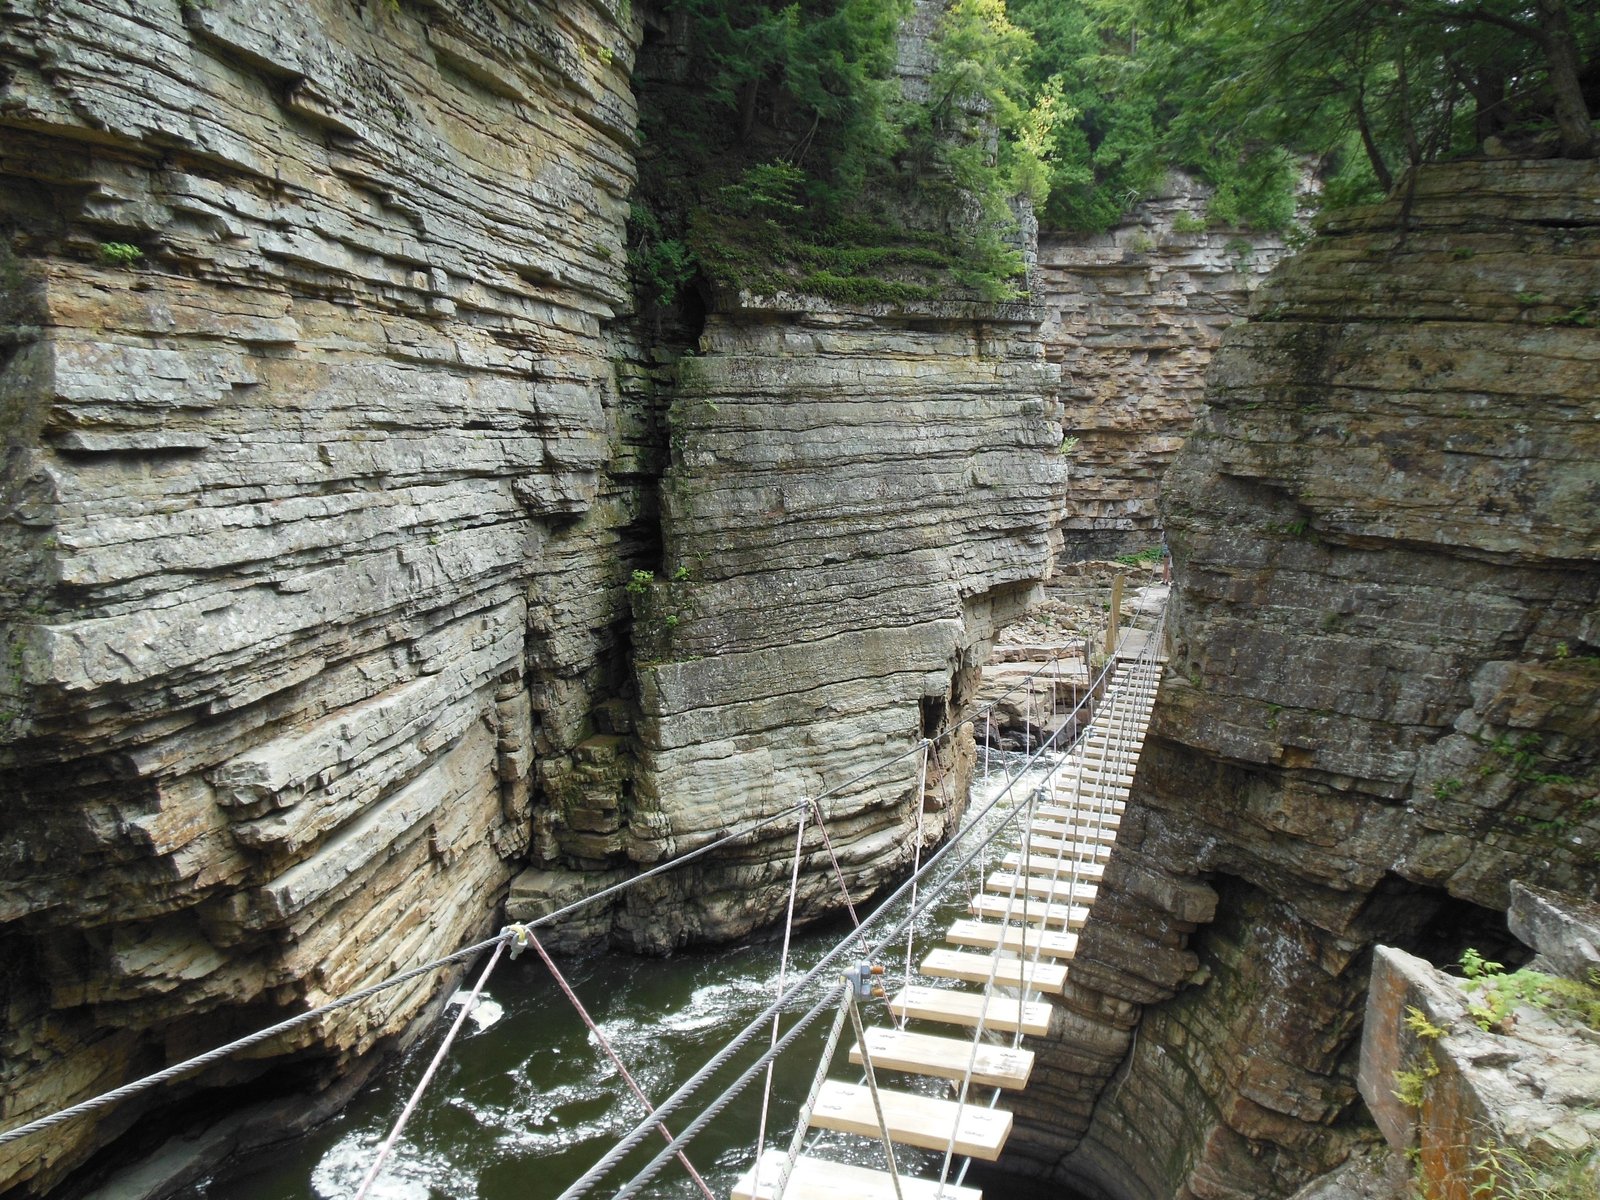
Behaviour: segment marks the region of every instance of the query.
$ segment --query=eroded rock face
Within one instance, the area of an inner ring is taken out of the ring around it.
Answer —
[[[1202,399],[1204,372],[1223,330],[1243,316],[1251,291],[1287,252],[1283,237],[1254,231],[1208,229],[1204,223],[1208,189],[1196,180],[1173,172],[1161,194],[1137,204],[1125,222],[1105,234],[1092,236],[1053,232],[1040,237],[1036,291],[1048,315],[1042,332],[1049,358],[1063,368],[1063,429],[1078,442],[1070,454],[1072,485],[1061,524],[1065,554],[1072,558],[1106,557],[1145,549],[1159,541],[1158,486],[1193,423]]]
[[[729,792],[748,797],[746,816],[764,815],[828,792],[824,809],[857,897],[880,887],[910,861],[917,838],[931,844],[951,828],[964,803],[973,754],[970,728],[939,744],[920,797],[918,740],[947,732],[967,704],[994,636],[1026,606],[1051,558],[1052,512],[1062,485],[1055,369],[1041,359],[1033,310],[952,304],[935,310],[851,315],[745,297],[736,313],[711,318],[699,357],[685,362],[670,417],[672,464],[663,483],[664,576],[638,602],[641,773],[629,830],[635,856],[646,861],[692,849],[730,825]],[[702,925],[735,930],[765,923],[781,912],[792,834],[781,828],[745,853],[754,864],[666,883],[673,900],[631,899],[621,924],[638,941],[695,935]],[[808,896],[823,900],[838,889],[819,841]],[[855,779],[896,756],[893,766]]]
[[[256,3],[22,3],[8,6],[0,39],[1,417],[7,449],[0,504],[6,614],[0,889],[0,1119],[10,1126],[472,941],[487,931],[529,839],[533,756],[560,756],[611,679],[631,523],[640,511],[641,406],[618,387],[608,324],[627,301],[622,226],[632,175],[633,100],[626,73],[636,33],[604,5]],[[297,1033],[278,1053],[316,1048],[314,1081],[407,1026],[440,985],[437,976]],[[139,1103],[0,1151],[0,1182],[43,1189],[146,1111]],[[248,1061],[203,1079],[208,1086],[263,1073]]]
[[[949,726],[995,633],[1047,572],[1062,481],[1055,369],[1038,354],[1036,310],[993,305],[842,314],[802,302],[726,303],[684,378],[630,320],[624,222],[635,154],[630,64],[647,13],[601,3],[140,3],[22,0],[0,30],[0,357],[0,595],[7,618],[0,669],[0,1124],[18,1124],[475,940],[493,928],[508,894],[513,916],[552,910],[752,818],[832,787]],[[324,1085],[400,1036],[439,994],[432,976],[147,1100],[0,1150],[0,1186],[42,1193],[136,1125],[169,1132],[176,1103],[213,1118],[235,1106]],[[655,949],[748,931],[780,917],[792,834],[779,832],[586,913],[565,934]],[[857,897],[881,884],[958,814],[973,747],[948,740],[922,776],[915,754],[825,802],[834,846]],[[802,911],[838,904],[828,859],[812,831]]]
[[[1065,1015],[1014,1143],[1014,1165],[1119,1198],[1284,1196],[1339,1160],[1372,1129],[1355,1090],[1356,1053],[1373,944],[1380,939],[1441,963],[1499,936],[1513,879],[1593,898],[1600,819],[1595,803],[1600,726],[1600,414],[1594,389],[1600,346],[1590,326],[1600,247],[1600,170],[1593,162],[1454,163],[1422,173],[1407,222],[1398,201],[1336,222],[1257,293],[1254,321],[1228,334],[1209,371],[1206,412],[1168,475],[1162,510],[1175,558],[1174,652],[1104,893],[1073,962]]]

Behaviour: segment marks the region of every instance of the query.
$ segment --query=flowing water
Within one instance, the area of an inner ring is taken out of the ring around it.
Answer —
[[[371,1200],[548,1200],[561,1194],[641,1119],[642,1111],[534,953],[502,962],[370,1194]],[[770,938],[735,947],[652,960],[613,953],[558,961],[585,1006],[647,1095],[658,1104],[772,1001],[779,971],[780,942]],[[448,1016],[410,1052],[383,1072],[328,1123],[258,1162],[197,1185],[185,1195],[195,1200],[352,1200],[374,1155],[447,1028]],[[688,1148],[689,1157],[720,1199],[751,1162],[763,1103],[760,1076]],[[831,1007],[777,1062],[766,1145],[787,1146],[833,1014]],[[991,863],[1021,836],[1014,822],[940,903],[917,920],[912,964],[935,945],[945,924],[960,914],[985,862]],[[850,928],[847,922],[811,928],[794,938],[791,970],[803,971],[818,961]],[[668,1124],[677,1133],[766,1046],[766,1033],[735,1064],[711,1080]],[[595,1197],[610,1197],[665,1144],[656,1134],[592,1191]],[[670,1161],[642,1195],[662,1200],[700,1195],[680,1165]],[[861,1139],[832,1134],[827,1157],[880,1167],[882,1146]],[[1029,776],[998,804],[982,826],[1005,819],[1013,799],[1023,804],[1035,777]],[[974,787],[973,812],[1004,785],[998,755],[990,787]],[[882,955],[892,977],[904,970],[904,937]],[[864,1007],[865,1021],[887,1023],[881,1001]],[[938,1163],[939,1156],[900,1151],[903,1161]],[[847,1074],[843,1047],[835,1057],[834,1077]]]

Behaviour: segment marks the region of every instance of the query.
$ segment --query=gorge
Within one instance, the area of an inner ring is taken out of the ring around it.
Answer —
[[[1438,964],[1505,946],[1511,881],[1597,899],[1600,418],[1595,395],[1600,182],[1593,160],[1498,157],[1425,167],[1386,204],[1347,211],[1255,288],[1287,248],[1283,236],[1193,229],[1205,187],[1179,176],[1106,235],[1040,234],[1027,297],[865,300],[714,289],[668,317],[640,312],[628,272],[641,144],[636,55],[671,56],[669,10],[628,2],[12,0],[0,10],[0,374],[3,660],[0,664],[0,1126],[12,1127],[491,934],[503,917],[528,918],[822,794],[852,893],[878,892],[959,821],[975,755],[970,735],[947,739],[921,775],[912,751],[966,714],[996,636],[1036,604],[1056,562],[1172,546],[1172,658],[1122,834],[1004,1170],[1114,1200],[1285,1196],[1377,1143],[1355,1081],[1368,977],[1380,942]],[[213,1159],[336,1108],[447,999],[434,976],[173,1086],[0,1151],[0,1190],[20,1196],[87,1195],[167,1128],[216,1125]],[[636,887],[564,928],[565,945],[661,952],[752,935],[780,916],[789,883],[787,832]],[[814,833],[800,903],[818,916],[836,889]]]

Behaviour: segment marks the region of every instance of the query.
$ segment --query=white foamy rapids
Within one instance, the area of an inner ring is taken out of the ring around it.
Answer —
[[[469,1014],[474,1033],[479,1033],[499,1022],[504,1015],[504,1007],[487,995],[480,995]],[[452,995],[447,1003],[449,1008],[468,1003],[472,994],[465,990],[458,990]]]
[[[475,1200],[478,1194],[475,1177],[440,1154],[419,1149],[402,1141],[397,1143],[368,1194],[369,1200],[432,1200],[443,1195],[456,1200]],[[353,1200],[376,1154],[383,1135],[354,1132],[339,1141],[325,1153],[311,1174],[311,1185],[317,1200]]]

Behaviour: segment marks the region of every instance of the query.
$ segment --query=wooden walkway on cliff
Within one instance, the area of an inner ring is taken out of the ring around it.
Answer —
[[[885,1024],[861,1029],[846,1058],[858,1070],[846,1078],[824,1077],[833,1067],[834,1039],[825,1050],[811,1099],[804,1106],[790,1151],[766,1150],[732,1188],[732,1200],[937,1200],[979,1200],[981,1191],[961,1185],[965,1163],[951,1176],[954,1159],[997,1160],[1011,1131],[1012,1116],[997,1102],[1027,1087],[1035,1055],[1021,1041],[1046,1034],[1053,1011],[1049,997],[1062,993],[1081,929],[1096,897],[1142,746],[1164,660],[1148,653],[1118,659],[1102,702],[1082,739],[1059,761],[1029,799],[1020,841],[970,899],[969,916],[949,925],[943,946],[922,958],[919,981],[908,980],[886,1002]],[[881,1170],[829,1160],[816,1148],[800,1152],[809,1129],[875,1140],[883,1147]],[[932,1179],[909,1173],[893,1152],[896,1146],[941,1152]]]

